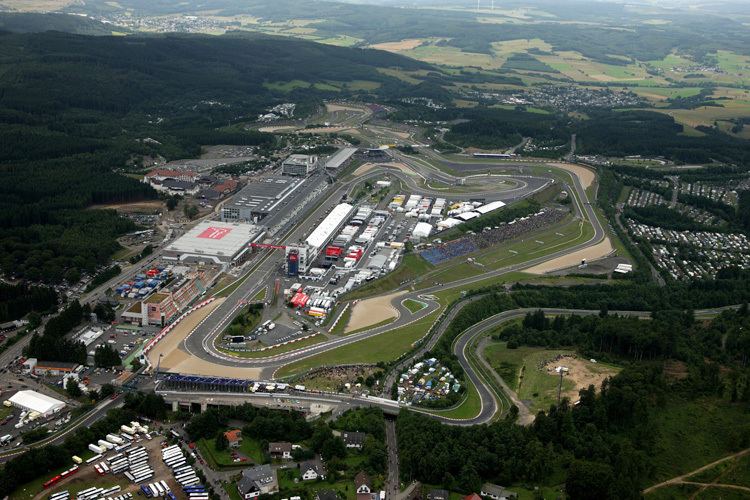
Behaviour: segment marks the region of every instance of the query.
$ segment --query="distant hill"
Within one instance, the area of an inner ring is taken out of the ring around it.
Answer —
[[[79,15],[61,14],[46,14],[5,12],[0,14],[0,31],[4,31],[16,33],[34,33],[50,31],[58,31],[68,33],[86,35],[111,35],[115,32],[122,33],[130,31],[125,28],[118,27]]]

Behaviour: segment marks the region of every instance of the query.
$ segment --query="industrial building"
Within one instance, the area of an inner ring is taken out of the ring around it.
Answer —
[[[41,375],[46,375],[57,376],[71,373],[79,366],[77,363],[67,362],[55,362],[39,361],[35,358],[28,358],[23,364],[23,371],[30,374]]]
[[[317,169],[318,159],[316,156],[311,156],[299,154],[292,154],[282,162],[282,175],[299,176],[305,176],[311,173]]]
[[[184,235],[166,246],[163,255],[163,261],[185,264],[208,265],[214,264],[226,267],[243,262],[248,256],[250,252],[250,243],[257,242],[262,239],[264,232],[261,227],[251,224],[228,223],[213,221],[206,221],[198,224]]]
[[[231,201],[222,206],[221,217],[222,222],[258,222],[267,216],[271,211],[280,209],[285,204],[290,202],[300,192],[307,179],[276,176],[265,176],[249,184],[233,197]]]
[[[8,400],[14,407],[31,412],[37,412],[45,417],[58,412],[65,407],[65,403],[35,391],[27,390],[23,390],[18,392]]]

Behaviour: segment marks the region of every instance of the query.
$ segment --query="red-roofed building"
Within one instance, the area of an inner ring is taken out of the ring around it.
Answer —
[[[224,433],[227,438],[230,448],[238,448],[242,443],[242,430],[232,430]]]
[[[236,180],[228,179],[220,184],[210,188],[218,193],[227,194],[233,191],[237,188],[239,184]]]
[[[482,500],[482,498],[478,495],[476,493],[472,493],[472,494],[466,496],[463,500]]]

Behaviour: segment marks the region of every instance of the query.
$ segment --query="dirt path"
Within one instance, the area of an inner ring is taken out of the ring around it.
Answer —
[[[614,251],[610,239],[606,235],[603,241],[593,246],[573,252],[569,254],[559,257],[524,270],[524,272],[536,274],[542,274],[556,270],[580,264],[584,258],[588,262],[607,256]]]
[[[391,304],[392,299],[407,293],[406,291],[396,293],[387,295],[363,300],[359,302],[351,308],[351,316],[347,325],[343,332],[344,334],[364,328],[398,316],[398,312]]]
[[[750,448],[746,449],[734,454],[715,461],[685,474],[673,478],[645,489],[643,493],[646,494],[654,490],[669,484],[678,484],[683,483],[690,484],[694,484],[706,486],[715,486],[726,487],[750,491],[750,488],[736,485],[728,485],[716,483],[697,483],[689,481],[685,481],[686,478],[709,469],[725,461],[742,456],[750,452]]]

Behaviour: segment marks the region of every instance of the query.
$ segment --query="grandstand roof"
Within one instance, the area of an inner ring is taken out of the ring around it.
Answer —
[[[341,203],[334,208],[329,214],[307,238],[306,243],[315,249],[315,253],[328,241],[333,234],[353,211],[354,207],[346,203]]]

